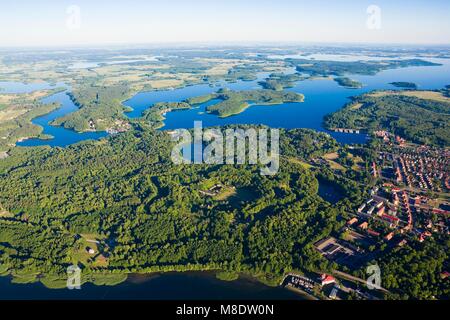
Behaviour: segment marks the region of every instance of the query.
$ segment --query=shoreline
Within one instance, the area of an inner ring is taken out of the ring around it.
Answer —
[[[0,292],[0,300],[3,292],[7,297],[22,292],[20,299],[33,299],[34,294],[41,299],[95,299],[104,298],[108,295],[114,299],[122,297],[133,299],[158,300],[166,296],[170,299],[201,299],[220,300],[224,298],[229,299],[248,300],[257,299],[280,300],[302,300],[306,297],[281,286],[269,286],[246,274],[240,274],[239,280],[227,281],[217,279],[215,271],[194,271],[178,272],[172,271],[161,273],[157,272],[145,274],[139,273],[128,274],[126,280],[114,285],[96,285],[92,283],[85,283],[81,285],[81,290],[69,290],[65,288],[48,288],[41,281],[30,283],[11,283],[12,275],[6,275],[0,276],[0,283],[2,283],[2,292]],[[193,296],[185,290],[192,286],[199,286],[197,293]]]

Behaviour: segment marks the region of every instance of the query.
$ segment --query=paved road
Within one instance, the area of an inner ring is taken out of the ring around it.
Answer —
[[[334,270],[333,273],[334,274],[339,277],[352,281],[361,283],[366,284],[366,280],[359,278],[343,272],[336,270]],[[383,288],[380,288],[379,290],[386,293],[390,293],[387,289]]]

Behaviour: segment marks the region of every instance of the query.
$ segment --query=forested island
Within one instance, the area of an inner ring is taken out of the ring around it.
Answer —
[[[216,114],[220,117],[226,117],[240,113],[244,111],[252,105],[274,105],[283,103],[298,102],[303,102],[304,96],[300,94],[289,92],[279,92],[271,90],[234,91],[233,91],[221,89],[217,92],[203,96],[193,97],[181,102],[167,102],[157,103],[146,110],[143,114],[142,118],[149,122],[155,128],[159,128],[163,126],[164,116],[167,112],[190,109],[196,106],[214,100],[218,102],[206,108],[208,113]]]
[[[222,100],[217,103],[207,107],[207,112],[215,114],[222,118],[241,113],[246,109],[252,105],[273,105],[285,103],[302,102],[304,101],[304,95],[292,92],[281,92],[273,90],[261,90],[241,91],[219,90],[219,92],[199,97],[195,97],[187,100],[188,103],[193,104],[198,104],[207,102],[214,99]]]
[[[281,91],[287,88],[291,88],[295,86],[298,81],[301,81],[306,79],[306,77],[298,73],[288,74],[284,74],[274,73],[269,76],[265,81],[260,82],[260,84],[264,89],[268,89],[272,90]]]
[[[351,79],[347,77],[338,77],[333,79],[341,86],[348,88],[356,89],[362,87],[362,84],[359,82]]]
[[[407,82],[391,82],[390,84],[396,87],[408,89],[417,89],[417,85],[415,83]]]

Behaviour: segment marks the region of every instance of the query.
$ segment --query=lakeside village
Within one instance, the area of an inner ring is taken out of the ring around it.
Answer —
[[[332,274],[311,272],[304,274],[291,273],[285,276],[281,285],[302,295],[309,299],[329,299],[336,300],[352,298],[373,300],[382,299],[382,293],[390,293],[382,287],[375,290],[368,290],[366,280],[352,275],[353,271],[363,268],[370,262],[397,248],[403,247],[410,241],[423,242],[437,233],[449,234],[450,205],[449,201],[450,183],[449,169],[450,161],[450,151],[443,149],[409,143],[402,138],[385,131],[377,131],[372,134],[380,144],[375,159],[369,166],[370,174],[377,181],[370,193],[370,197],[363,202],[355,212],[350,212],[344,227],[335,235],[320,240],[313,245],[321,255],[338,266],[341,271],[333,270]],[[204,197],[223,198],[236,193],[235,187],[214,183],[204,186],[200,193]],[[448,278],[449,271],[441,273],[441,278]],[[319,165],[328,163],[324,159]]]
[[[340,266],[345,272],[335,270],[332,274],[288,274],[283,281],[283,285],[312,299],[346,299],[350,295],[357,299],[379,299],[381,291],[389,292],[382,288],[378,290],[368,290],[365,280],[346,273],[359,269],[389,251],[404,246],[411,241],[423,242],[437,234],[449,234],[449,222],[450,206],[449,202],[450,182],[449,170],[450,160],[450,151],[445,149],[413,144],[386,131],[375,131],[374,136],[380,143],[375,160],[370,164],[371,175],[377,182],[368,199],[360,205],[356,212],[350,214],[339,236],[322,239],[315,244],[316,250],[324,257]],[[450,274],[448,270],[441,273],[441,278],[446,279]]]

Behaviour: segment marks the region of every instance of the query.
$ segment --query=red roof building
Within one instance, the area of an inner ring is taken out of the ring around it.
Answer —
[[[435,214],[441,214],[446,215],[450,214],[450,212],[448,211],[437,208],[433,208],[432,212]]]
[[[393,225],[397,225],[399,221],[399,218],[386,214],[381,215],[382,219],[388,222]]]
[[[368,228],[368,223],[366,222],[364,222],[360,224],[359,227],[360,229],[365,230]]]
[[[350,219],[347,223],[348,226],[350,226],[356,223],[357,221],[358,223],[358,219],[354,217],[355,218]]]
[[[375,231],[371,229],[368,229],[367,232],[369,235],[376,237],[380,236],[380,233]]]
[[[390,241],[393,237],[394,236],[394,232],[391,232],[387,234],[384,238],[386,241]]]
[[[321,285],[323,286],[334,283],[336,282],[335,278],[333,276],[325,274],[322,274],[320,279],[321,281]]]
[[[385,208],[383,205],[382,207],[378,209],[377,214],[378,216],[382,216],[385,212]]]

